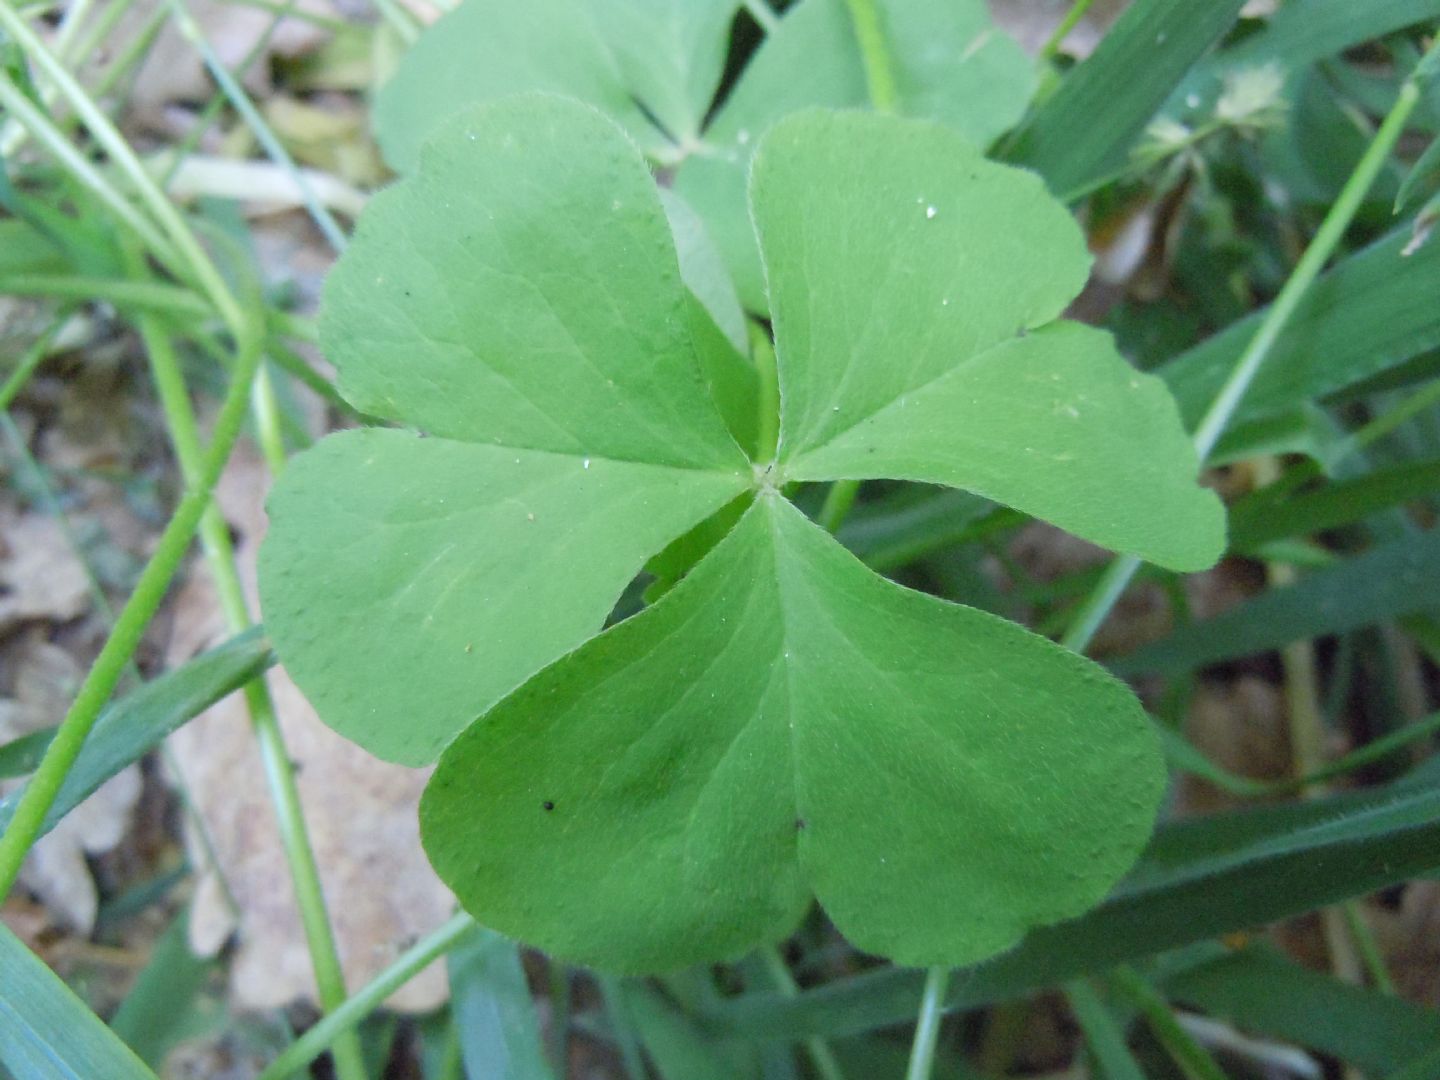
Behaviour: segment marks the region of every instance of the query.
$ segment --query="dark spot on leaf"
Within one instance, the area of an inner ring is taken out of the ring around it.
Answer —
[[[555,803],[550,800],[545,800],[542,804],[543,809],[548,812],[555,810]]]
[[[795,818],[794,826],[797,831],[804,830],[807,824],[804,818]]]

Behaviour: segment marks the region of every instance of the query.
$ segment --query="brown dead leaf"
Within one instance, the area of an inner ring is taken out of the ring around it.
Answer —
[[[1184,726],[1187,738],[1210,760],[1236,774],[1259,780],[1278,780],[1290,775],[1291,765],[1286,708],[1281,689],[1257,676],[1242,675],[1228,682],[1204,681],[1198,687]],[[1177,810],[1183,814],[1206,813],[1235,806],[1237,801],[1201,779],[1185,774],[1177,790]]]
[[[1365,917],[1375,932],[1388,969],[1400,993],[1409,1000],[1431,1007],[1440,1005],[1440,916],[1440,881],[1422,880],[1405,885],[1398,908],[1392,911],[1374,903],[1365,905]]]
[[[39,512],[11,515],[0,509],[0,632],[26,621],[66,622],[83,614],[89,608],[89,585],[84,566],[72,550],[59,526],[51,516]]]
[[[98,907],[98,892],[85,857],[105,853],[115,848],[125,834],[141,792],[141,775],[133,765],[109,780],[70,813],[32,848],[19,877],[20,884],[36,895],[63,925],[86,936],[93,928]],[[0,743],[59,723],[84,673],[69,653],[34,633],[6,653],[15,664],[10,699],[0,703]],[[0,785],[0,794],[12,790],[23,781],[13,781]]]
[[[419,845],[417,803],[429,772],[383,763],[326,729],[282,670],[275,669],[269,682],[292,760],[348,983],[353,989],[369,980],[413,940],[440,926],[453,912],[454,900],[430,868]],[[315,995],[311,965],[259,757],[242,697],[234,696],[179,730],[171,743],[180,774],[208,830],[224,879],[238,907],[238,917],[228,907],[221,879],[213,872],[201,876],[191,915],[191,942],[196,951],[211,955],[235,931],[239,939],[231,970],[231,989],[238,1005],[249,1008],[277,1006]],[[264,528],[265,469],[253,452],[241,450],[232,461],[218,491],[220,504],[240,536],[237,554],[253,604],[256,553]],[[177,664],[225,635],[209,577],[198,568],[178,601],[168,663]],[[420,1011],[437,1007],[447,994],[443,967],[437,963],[395,994],[391,1007]]]

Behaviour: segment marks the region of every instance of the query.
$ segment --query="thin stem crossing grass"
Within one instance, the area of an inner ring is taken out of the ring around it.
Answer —
[[[950,969],[943,967],[933,967],[927,971],[905,1080],[929,1080],[932,1074],[940,1027],[943,1017],[946,993],[950,979]]]
[[[259,1076],[256,1080],[285,1080],[312,1062],[346,1032],[351,1032],[392,994],[427,966],[464,942],[467,936],[479,928],[467,914],[457,913],[442,926],[405,952],[375,978],[333,1012],[323,1018],[283,1051]]]
[[[1261,367],[1302,301],[1339,245],[1378,175],[1384,168],[1421,98],[1420,72],[1440,54],[1440,36],[1436,38],[1415,71],[1406,79],[1392,107],[1262,322],[1260,328],[1235,365],[1197,427],[1192,440],[1202,464],[1208,458],[1234,416]],[[1140,565],[1140,559],[1126,555],[1113,560],[1100,582],[1079,609],[1062,643],[1077,651],[1083,651],[1119,599]]]
[[[300,194],[307,211],[333,250],[342,253],[347,241],[343,231],[334,217],[317,196],[305,172],[298,167],[275,133],[263,118],[239,83],[218,57],[198,24],[179,0],[171,0],[170,7],[176,25],[184,37],[197,51],[223,93],[248,126],[272,161],[290,174]],[[273,23],[278,23],[283,16],[277,15]]]
[[[52,154],[56,157],[72,176],[94,194],[120,221],[140,238],[158,259],[174,272],[182,271],[185,266],[180,253],[152,222],[146,218],[102,175],[98,169],[65,138],[54,124],[29,98],[4,70],[0,70],[0,104]],[[0,4],[0,21],[8,11]]]
[[[828,1042],[820,1036],[811,1036],[805,1040],[805,1047],[817,1074],[823,1080],[845,1080],[845,1075]],[[776,946],[769,946],[759,950],[759,956],[772,982],[780,993],[788,997],[799,996],[799,987]]]
[[[243,693],[250,713],[296,896],[322,1006],[330,1013],[347,999],[343,973],[330,925],[317,866],[305,821],[294,773],[264,675],[246,684]],[[172,342],[153,316],[142,316],[137,320],[181,471],[188,486],[200,482],[201,453],[198,429]],[[253,625],[234,557],[228,529],[217,507],[211,504],[200,523],[200,535],[227,627],[233,633],[241,633]],[[338,1041],[335,1048],[337,1072],[344,1078],[365,1076],[358,1040],[351,1035]],[[264,374],[263,358],[254,372],[256,381]]]
[[[1093,4],[1093,0],[1074,0],[1071,6],[1039,51],[1037,58],[1041,63],[1053,63],[1062,45]]]
[[[259,347],[252,347],[239,357],[234,376],[219,415],[212,444],[204,457],[197,484],[187,491],[162,534],[132,594],[118,616],[115,630],[107,639],[42,760],[25,789],[9,827],[0,838],[0,900],[9,894],[26,855],[37,838],[42,824],[99,713],[109,699],[180,566],[210,501],[211,493],[239,435],[247,410],[250,385],[260,360]]]

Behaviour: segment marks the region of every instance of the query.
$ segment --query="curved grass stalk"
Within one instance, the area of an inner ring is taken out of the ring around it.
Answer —
[[[478,926],[469,915],[461,912],[405,952],[367,985],[322,1019],[282,1052],[259,1076],[256,1080],[285,1080],[317,1058],[346,1033],[351,1032],[392,994],[431,963],[463,942],[467,935],[477,930]]]
[[[15,83],[7,72],[0,70],[0,104],[82,184],[87,188],[172,271],[183,269],[184,263],[179,252],[171,242],[103,177],[99,171],[58,129]],[[9,10],[0,3],[0,19]]]
[[[213,304],[237,341],[254,329],[216,268],[172,202],[166,197],[122,135],[55,55],[8,4],[0,3],[0,25],[53,84],[75,112],[91,135],[129,181],[166,238],[163,247],[178,252],[190,277]]]

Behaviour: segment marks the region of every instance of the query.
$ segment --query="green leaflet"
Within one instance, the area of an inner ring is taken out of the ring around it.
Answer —
[[[649,173],[630,145],[595,112],[534,96],[455,118],[432,143],[420,175],[377,196],[360,223],[351,254],[327,278],[321,332],[326,351],[339,366],[340,391],[362,412],[458,439],[683,467],[733,469],[744,462],[703,388],[693,355],[687,306],[671,236]]]
[[[719,546],[664,600],[543,671],[456,740],[443,756],[422,803],[422,834],[436,870],[485,922],[562,956],[608,969],[652,971],[731,957],[790,932],[813,892],[854,945],[908,965],[965,964],[1002,951],[1034,926],[1078,914],[1099,900],[1142,848],[1164,783],[1154,736],[1133,695],[1090,663],[1004,620],[901,588],[873,574],[781,497],[766,493]],[[486,822],[484,843],[475,844],[475,822]]]
[[[869,105],[864,67],[845,0],[802,0],[788,10],[776,31],[762,44],[706,132],[706,152],[689,155],[675,175],[676,189],[698,210],[725,256],[743,300],[752,310],[765,311],[766,294],[754,234],[745,213],[745,192],[752,151],[771,126],[793,112],[813,107],[858,108]],[[943,122],[979,146],[986,146],[1019,121],[1034,89],[1035,75],[1029,60],[1012,39],[994,30],[984,5],[970,0],[875,0],[889,48],[901,114]]]
[[[669,467],[519,450],[374,429],[336,434],[297,458],[270,498],[269,510],[278,525],[262,549],[262,610],[291,675],[335,729],[385,759],[418,765],[434,760],[447,741],[495,701],[551,660],[598,632],[617,597],[650,555],[740,493],[745,482],[734,474],[688,473]],[[424,688],[423,706],[417,707],[416,687]]]
[[[1186,571],[1208,566],[1223,545],[1223,515],[1217,499],[1190,484],[1199,467],[1163,384],[1124,363],[1105,334],[1055,319],[1084,284],[1090,262],[1079,227],[1033,176],[985,161],[967,144],[927,124],[895,122],[878,116],[806,113],[776,126],[758,155],[752,177],[753,212],[768,273],[783,392],[780,461],[791,479],[882,477],[931,482],[964,488],[1044,518],[1106,546]],[[1141,515],[1117,507],[1113,489],[1120,477],[1151,494]]]
[[[1038,930],[1017,948],[997,957],[952,983],[947,1005],[962,1009],[1016,998],[1095,971],[1226,933],[1244,930],[1440,870],[1440,790],[1419,770],[1409,778],[1383,788],[1294,803],[1211,815],[1162,826],[1133,873],[1100,906],[1076,920]],[[813,1034],[836,1036],[885,1028],[912,1018],[920,998],[924,973],[889,969],[866,972],[793,997],[756,992],[723,1002],[706,1016],[716,1032],[758,1039],[796,1039]]]
[[[524,91],[558,92],[592,104],[617,121],[653,162],[678,167],[675,189],[695,207],[720,248],[747,307],[764,311],[764,288],[744,198],[750,152],[774,121],[811,106],[862,107],[868,104],[866,76],[845,0],[803,0],[793,5],[753,58],[709,125],[704,124],[718,85],[737,0],[542,0],[515,5],[469,0],[425,32],[380,95],[375,112],[376,134],[391,164],[404,173],[415,170],[421,145],[440,122],[468,106]],[[986,145],[1018,122],[1035,87],[1031,62],[1012,39],[995,31],[983,0],[876,0],[895,73],[902,113],[942,121],[978,144]]]
[[[519,92],[540,91],[563,94],[591,103],[616,119],[648,153],[659,153],[670,141],[646,113],[675,138],[694,137],[707,110],[720,76],[729,28],[739,0],[626,0],[530,0],[520,5],[469,0],[436,22],[412,48],[377,100],[374,119],[377,137],[390,164],[405,173],[417,166],[420,146],[444,119],[470,106]]]
[[[753,196],[777,299],[776,343],[787,446],[778,462],[745,457],[720,417],[751,447],[759,395],[723,335],[682,284],[660,200],[626,136],[593,108],[531,95],[458,115],[426,146],[421,171],[378,200],[327,288],[324,337],[347,395],[433,436],[375,429],[332,436],[298,458],[276,486],[260,573],[267,625],[286,665],[327,722],[379,755],[419,764],[447,746],[421,809],[425,843],[438,869],[485,926],[605,968],[643,972],[732,956],[789,932],[815,895],[859,947],[911,963],[967,963],[1008,947],[1029,928],[1085,911],[1123,873],[1148,835],[1163,776],[1152,732],[1132,695],[1094,665],[998,618],[904,590],[874,575],[778,495],[787,473],[857,456],[826,404],[833,398],[851,425],[883,413],[892,392],[937,393],[933,422],[894,426],[879,475],[911,476],[907,455],[937,463],[937,475],[1171,565],[1201,565],[1222,547],[1218,503],[1194,484],[1195,463],[1170,402],[1123,366],[1106,338],[1052,320],[1084,279],[1073,226],[1030,177],[983,162],[962,138],[936,124],[850,113],[805,112],[776,125]],[[660,551],[660,602],[592,639],[630,577]],[[950,217],[941,238],[975,240],[971,256],[911,232],[938,220],[913,201],[916,184]],[[1115,482],[1127,431],[1144,436],[1143,486]],[[848,277],[875,286],[863,343],[843,353],[858,291]],[[972,325],[964,334],[925,315],[941,286]],[[1085,419],[1055,414],[1055,380],[1084,391]],[[836,178],[886,161],[871,197]],[[1035,281],[1035,254],[1060,252],[1060,270]],[[812,311],[799,320],[789,299],[809,279]],[[967,425],[946,422],[942,410],[964,400]],[[1019,242],[990,226],[998,207]]]

